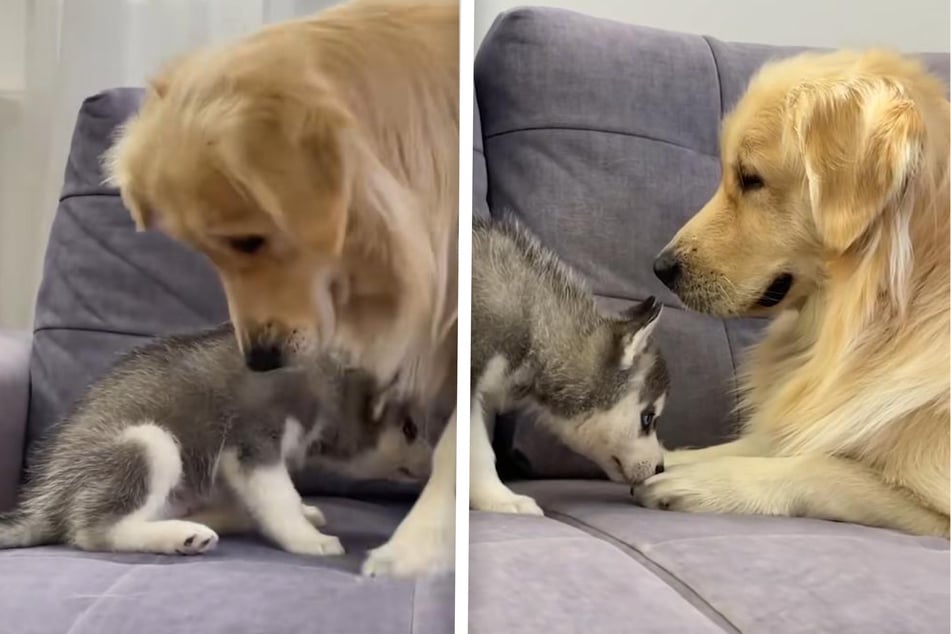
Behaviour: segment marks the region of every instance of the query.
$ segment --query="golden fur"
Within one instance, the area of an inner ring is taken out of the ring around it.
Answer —
[[[722,182],[710,202],[678,232],[664,252],[673,253],[682,267],[675,289],[689,307],[717,315],[775,315],[765,340],[753,349],[742,376],[743,433],[737,441],[701,450],[671,452],[666,459],[669,471],[648,481],[638,494],[643,504],[683,510],[807,516],[887,527],[918,534],[949,536],[949,232],[949,108],[944,86],[914,61],[885,51],[801,55],[765,66],[722,126]],[[779,304],[765,309],[757,300],[784,273],[793,275],[793,286]]]
[[[458,200],[458,6],[457,2],[352,1],[309,18],[271,26],[234,43],[194,53],[172,63],[153,81],[140,111],[123,129],[107,159],[109,171],[139,228],[157,227],[208,255],[220,274],[242,348],[269,347],[288,359],[304,348],[333,340],[387,382],[396,376],[400,392],[427,400],[454,387]]]

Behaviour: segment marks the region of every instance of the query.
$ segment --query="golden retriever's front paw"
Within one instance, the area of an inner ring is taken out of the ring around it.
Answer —
[[[386,576],[410,578],[442,573],[453,569],[454,553],[453,524],[442,526],[410,526],[408,530],[397,532],[391,540],[370,552],[362,567],[362,575],[371,577]]]
[[[746,495],[729,469],[711,462],[680,466],[650,478],[633,490],[634,502],[647,508],[688,512],[709,512],[713,513],[744,512],[744,499]]]

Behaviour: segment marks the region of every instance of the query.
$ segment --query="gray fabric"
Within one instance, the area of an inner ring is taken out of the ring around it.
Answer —
[[[486,36],[476,57],[475,78],[491,214],[511,211],[584,276],[612,311],[653,294],[668,307],[656,331],[671,372],[672,392],[658,430],[667,447],[704,446],[730,438],[735,430],[735,369],[746,348],[760,337],[763,320],[721,320],[684,311],[681,302],[652,275],[652,259],[673,235],[713,194],[720,176],[717,135],[722,114],[739,99],[752,73],[769,59],[790,55],[803,49],[726,43],[707,37],[662,31],[605,20],[557,9],[529,8],[502,13]],[[563,449],[541,431],[516,424],[513,445],[530,475],[549,477],[589,477],[598,475],[594,466]],[[922,56],[930,69],[946,79],[950,65],[947,53]],[[482,163],[476,161],[476,181]]]
[[[114,128],[137,109],[142,91],[135,89],[118,89],[87,99],[81,107],[72,141],[60,205],[55,216],[46,252],[43,278],[37,300],[31,368],[31,401],[28,438],[31,443],[62,417],[91,381],[101,375],[119,354],[153,336],[189,331],[227,320],[227,307],[215,274],[203,257],[157,232],[137,233],[115,190],[104,186],[99,158],[109,145]]]
[[[315,500],[328,518],[327,532],[340,536],[348,554],[342,557],[308,558],[289,555],[254,537],[224,537],[215,551],[205,556],[189,557],[85,553],[59,546],[0,552],[0,631],[21,634],[104,634],[191,634],[196,632],[242,634],[318,632],[330,634],[447,634],[452,631],[453,604],[451,576],[441,576],[415,581],[362,578],[357,571],[367,549],[383,542],[395,528],[407,507],[332,498]]]
[[[481,125],[477,100],[474,104],[473,161],[473,190],[472,194],[473,208],[472,214],[474,219],[483,218],[488,218],[490,214],[487,198],[488,186]]]
[[[0,330],[0,513],[14,506],[20,477],[28,410],[29,388],[29,361],[31,342],[30,333]]]
[[[630,631],[693,632],[682,619],[698,612],[721,631],[755,634],[866,634],[870,632],[939,634],[950,628],[949,541],[937,538],[918,538],[886,530],[817,520],[726,515],[698,515],[648,510],[633,506],[625,486],[605,482],[537,480],[514,485],[516,491],[534,496],[548,516],[542,518],[473,513],[471,524],[470,624],[473,632],[512,631],[581,631],[582,626],[596,622],[598,631],[611,631],[620,623]],[[593,617],[585,610],[592,605],[601,617]],[[677,606],[674,616],[667,613],[668,606]]]
[[[472,513],[470,524],[470,563],[469,629],[472,634],[518,633],[531,634],[570,634],[587,631],[603,634],[669,634],[720,633],[720,629],[673,589],[635,560],[620,555],[616,547],[602,540],[593,539],[585,532],[548,518]]]

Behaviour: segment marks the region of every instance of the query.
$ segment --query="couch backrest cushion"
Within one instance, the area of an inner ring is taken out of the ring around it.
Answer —
[[[203,257],[157,232],[137,232],[115,189],[105,186],[100,157],[109,145],[115,128],[137,110],[143,93],[137,89],[115,89],[84,100],[78,115],[60,200],[47,247],[43,277],[36,304],[31,372],[29,439],[36,440],[61,418],[90,382],[102,374],[120,354],[154,336],[189,331],[228,319],[226,304],[215,274]]]
[[[679,300],[652,275],[652,260],[678,228],[706,202],[719,183],[718,132],[721,116],[740,98],[752,73],[768,60],[790,55],[804,49],[725,43],[712,38],[629,25],[556,9],[530,8],[501,13],[485,38],[476,58],[475,77],[487,181],[487,200],[492,213],[512,212],[589,281],[599,300],[611,310],[653,294],[667,306],[657,333],[671,370],[673,387],[659,430],[667,446],[705,446],[729,437],[735,428],[735,367],[745,348],[759,337],[762,320],[721,320],[685,311]],[[529,463],[532,475],[575,476],[598,473],[591,464],[579,459],[541,432],[526,425],[516,425],[513,450]],[[924,55],[928,67],[947,79],[949,55]]]

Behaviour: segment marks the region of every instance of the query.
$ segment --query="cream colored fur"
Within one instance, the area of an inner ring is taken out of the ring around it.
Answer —
[[[717,314],[768,314],[775,317],[763,342],[754,348],[742,371],[743,432],[737,441],[702,450],[670,452],[666,457],[667,472],[649,480],[637,495],[646,506],[686,510],[814,517],[891,528],[915,534],[949,536],[949,109],[944,87],[914,62],[889,53],[872,51],[803,56],[765,66],[723,126],[723,182],[711,202],[675,236],[668,248],[683,257],[684,301],[695,308]],[[773,277],[786,271],[796,277],[788,296],[776,308],[766,309],[753,303]],[[762,177],[763,187],[744,192],[737,182],[739,166]]]

